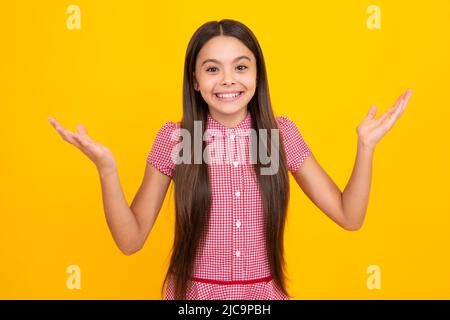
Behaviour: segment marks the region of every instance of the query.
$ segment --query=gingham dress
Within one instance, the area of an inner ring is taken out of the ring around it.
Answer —
[[[207,128],[211,135],[206,137],[206,143],[209,148],[209,169],[212,197],[210,219],[205,236],[201,238],[194,263],[193,276],[188,283],[187,299],[228,300],[246,299],[269,300],[273,299],[284,300],[289,298],[280,291],[272,278],[265,244],[263,208],[255,173],[249,155],[248,147],[250,142],[248,133],[253,123],[249,112],[243,121],[233,128],[226,128],[208,113],[207,120]],[[180,127],[179,123],[167,122],[159,129],[146,161],[167,176],[172,177],[175,166],[171,152],[178,143],[176,129]],[[310,152],[310,148],[303,139],[295,123],[285,116],[276,117],[280,130],[280,135],[285,147],[289,172],[297,171]],[[174,288],[172,278],[169,276],[165,299],[174,299]],[[217,142],[217,137],[221,137],[222,145]],[[214,140],[216,144],[214,148],[210,145]]]

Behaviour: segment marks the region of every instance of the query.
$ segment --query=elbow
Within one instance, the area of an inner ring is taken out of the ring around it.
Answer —
[[[120,251],[126,256],[130,256],[136,253],[142,249],[142,245],[138,244],[140,245],[130,246],[119,246]]]
[[[359,231],[361,229],[362,225],[357,225],[353,226],[348,226],[344,227],[345,230],[350,231]]]
[[[363,225],[363,222],[353,222],[349,221],[351,222],[347,222],[342,225],[343,228],[348,231],[357,231],[361,229]]]
[[[134,249],[130,249],[120,248],[121,252],[126,256],[129,256],[139,251],[140,249],[141,248]]]
[[[351,231],[358,231],[362,228],[364,221],[365,213],[356,215],[355,214],[349,215],[342,209],[340,217],[341,217],[340,221],[341,221],[340,225],[344,230]]]

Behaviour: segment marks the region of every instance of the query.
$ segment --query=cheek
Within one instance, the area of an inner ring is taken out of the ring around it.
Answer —
[[[246,84],[249,88],[251,87],[255,87],[256,85],[256,80],[257,76],[256,71],[255,73],[253,69],[252,71],[254,72],[249,72],[245,74],[245,80],[244,80]]]
[[[251,91],[255,90],[256,86],[256,75],[254,75],[247,77],[243,82],[246,87],[249,91]]]
[[[213,79],[209,78],[204,78],[200,80],[199,84],[202,91],[206,93],[209,93],[214,90],[215,86],[215,82]]]

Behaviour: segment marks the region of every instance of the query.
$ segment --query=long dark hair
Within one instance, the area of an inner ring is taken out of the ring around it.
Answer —
[[[265,154],[270,156],[271,134],[271,129],[279,129],[271,105],[265,63],[260,45],[251,30],[243,24],[235,20],[225,19],[218,21],[209,21],[196,30],[188,45],[185,58],[183,85],[183,116],[180,127],[188,130],[194,140],[194,121],[202,121],[203,134],[206,128],[207,120],[208,106],[202,97],[200,92],[194,90],[193,79],[197,55],[206,42],[216,36],[222,35],[235,37],[251,50],[256,58],[257,74],[256,92],[248,104],[248,109],[259,142],[259,129],[268,129]],[[201,164],[178,164],[175,169],[173,177],[175,194],[175,233],[170,264],[163,283],[163,289],[170,275],[174,278],[174,293],[175,299],[186,299],[189,279],[192,275],[193,266],[198,245],[209,221],[211,198],[208,164],[203,161]],[[289,196],[289,181],[286,158],[282,140],[280,135],[279,144],[279,169],[277,173],[272,175],[264,175],[258,174],[262,168],[268,166],[261,163],[259,151],[254,167],[263,203],[265,222],[266,243],[271,272],[274,282],[285,295],[289,296],[285,282],[285,266],[283,242],[285,221]],[[195,142],[191,140],[192,156]],[[206,142],[202,141],[203,151],[206,146]]]

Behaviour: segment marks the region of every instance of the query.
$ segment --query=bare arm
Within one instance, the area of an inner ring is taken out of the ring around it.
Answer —
[[[311,201],[324,213],[341,227],[347,230],[351,230],[353,228],[348,223],[345,216],[342,204],[342,192],[338,187],[318,163],[312,152],[306,157],[306,158],[297,171],[292,173],[297,183]]]
[[[117,245],[125,255],[130,255],[140,250],[143,246],[152,228],[163,203],[170,180],[169,177],[161,173],[152,166],[147,164],[143,181],[132,203],[131,207],[129,207],[122,190],[117,171],[106,174],[99,173],[101,181],[103,204],[107,222],[112,235]]]
[[[293,175],[298,184],[311,201],[323,212],[331,219],[344,229],[352,231],[359,230],[363,223],[366,211],[370,188],[372,156],[373,153],[363,148],[362,150],[358,149],[357,157],[352,175],[343,193],[318,163],[312,153],[303,162],[298,171],[294,172]]]
[[[360,229],[364,221],[368,204],[370,191],[374,150],[366,147],[358,141],[357,155],[351,176],[342,194],[342,204],[347,222],[351,229],[357,230]]]
[[[371,107],[367,116],[357,128],[358,138],[357,154],[353,170],[350,178],[343,192],[342,192],[317,162],[312,153],[306,158],[298,170],[292,174],[299,185],[308,197],[329,217],[338,224],[347,230],[358,230],[362,227],[366,214],[370,190],[373,158],[376,143],[385,135],[404,111],[411,95],[411,89],[401,95],[393,106],[379,117],[375,120],[376,106]]]
[[[154,166],[147,164],[143,180],[141,185],[131,205],[131,209],[135,214],[140,230],[140,246],[142,247],[151,231],[162,206],[163,201],[164,201],[171,178],[157,170]]]
[[[125,255],[129,255],[141,249],[152,228],[164,200],[170,180],[170,178],[160,172],[152,166],[147,164],[143,181],[136,195],[131,207],[129,207],[122,190],[117,170],[116,162],[112,153],[107,147],[95,141],[88,135],[86,130],[83,125],[78,125],[78,132],[73,132],[68,130],[63,127],[54,119],[49,117],[49,121],[55,128],[64,140],[70,143],[79,149],[94,162],[98,170],[101,184],[103,204],[107,222],[114,240],[119,248]]]

